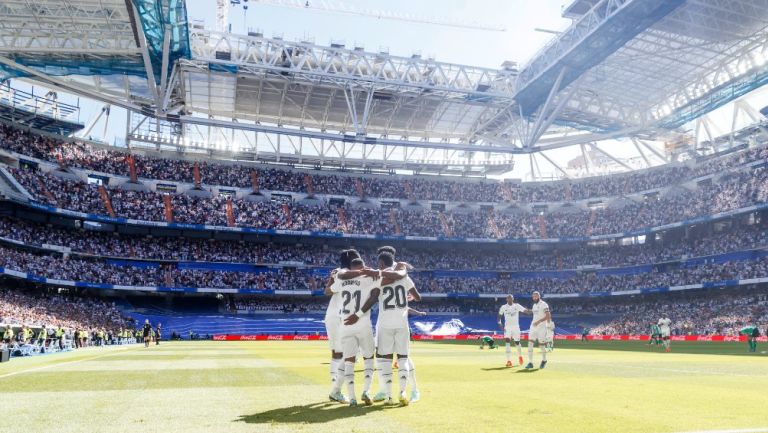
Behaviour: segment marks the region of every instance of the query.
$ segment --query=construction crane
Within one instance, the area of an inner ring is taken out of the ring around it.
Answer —
[[[443,18],[419,16],[383,10],[360,8],[337,0],[251,0],[249,4],[257,4],[306,10],[313,10],[325,12],[368,17],[386,20],[407,22],[476,30],[505,32],[506,28],[501,26],[455,20]],[[241,5],[245,14],[247,13],[249,0],[217,0],[217,23],[216,27],[218,31],[226,31],[228,27],[228,14],[231,6]]]

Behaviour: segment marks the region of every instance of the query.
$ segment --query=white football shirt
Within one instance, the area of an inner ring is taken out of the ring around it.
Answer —
[[[379,309],[377,324],[377,329],[395,329],[408,328],[408,302],[407,297],[410,290],[416,286],[410,277],[407,276],[391,284],[381,287],[378,303]]]
[[[329,318],[338,318],[339,314],[340,306],[340,297],[339,293],[333,291],[333,286],[340,280],[336,277],[331,287],[332,294],[329,301],[325,316],[326,322],[327,322]],[[338,268],[335,270],[340,273],[346,269]]]
[[[663,329],[669,329],[669,328],[671,325],[671,320],[667,318],[661,318],[663,319],[659,319],[658,325]]]
[[[499,315],[504,317],[504,321],[505,327],[510,328],[519,328],[519,313],[525,311],[525,308],[521,305],[517,303],[509,304],[506,303],[500,307],[499,311]]]
[[[369,277],[361,276],[346,280],[339,279],[332,285],[331,290],[339,294],[339,316],[342,321],[351,315],[359,311],[365,302],[369,299],[371,291],[375,288],[379,287],[380,280],[376,281]],[[369,309],[365,314],[361,313],[358,321],[353,325],[343,325],[341,330],[356,329],[362,328],[365,326],[371,326],[370,316],[372,311]]]
[[[538,303],[534,303],[531,309],[533,314],[531,325],[533,328],[533,323],[546,317],[546,312],[549,311],[549,307],[547,303],[540,299]],[[538,325],[543,327],[544,322]]]

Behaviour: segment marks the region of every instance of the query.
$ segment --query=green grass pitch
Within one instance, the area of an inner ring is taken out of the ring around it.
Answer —
[[[504,349],[479,351],[477,345],[429,342],[414,343],[412,350],[423,400],[407,407],[349,407],[328,402],[329,378],[325,342],[269,342],[170,342],[150,347],[93,348],[70,353],[19,359],[0,365],[0,432],[321,432],[620,432],[678,432],[726,430],[768,431],[765,403],[768,392],[768,355],[746,355],[746,345],[725,343],[675,344],[673,354],[650,351],[640,342],[561,343],[551,355],[546,370],[527,372],[517,368],[504,368]],[[719,356],[703,352],[727,353]]]

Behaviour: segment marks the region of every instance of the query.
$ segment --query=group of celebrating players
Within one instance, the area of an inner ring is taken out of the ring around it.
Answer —
[[[392,393],[394,368],[396,368],[399,385],[398,403],[405,406],[420,399],[413,360],[410,356],[410,330],[408,320],[409,314],[425,315],[409,306],[409,302],[422,299],[408,273],[412,266],[395,260],[396,248],[386,246],[378,249],[377,268],[367,267],[357,250],[349,249],[340,253],[340,267],[333,271],[326,284],[325,293],[330,299],[324,322],[331,350],[330,373],[332,385],[329,400],[357,406],[355,382],[355,363],[359,354],[362,358],[364,366],[362,402],[368,406],[376,402],[395,404]],[[547,346],[553,340],[554,328],[549,307],[538,292],[533,292],[533,308],[527,309],[516,303],[512,295],[507,296],[507,303],[499,310],[499,325],[505,320],[504,331],[507,355],[507,367],[512,367],[511,340],[517,347],[519,364],[523,363],[520,344],[519,312],[533,315],[529,333],[527,370],[533,368],[534,343],[541,348],[542,360],[539,368],[545,368],[547,361]],[[379,389],[375,396],[370,396],[375,364],[378,371]],[[378,303],[378,316],[374,338],[371,320],[371,308]],[[347,397],[341,392],[344,383],[347,388]],[[406,393],[406,387],[411,384],[410,399]]]
[[[420,396],[415,378],[415,369],[409,357],[410,335],[408,313],[423,314],[410,308],[409,301],[419,301],[421,296],[407,273],[411,266],[403,262],[395,262],[396,250],[392,247],[383,247],[378,249],[378,265],[376,269],[367,267],[357,251],[353,249],[343,250],[340,257],[340,267],[333,271],[327,283],[325,293],[331,297],[325,319],[326,329],[331,350],[330,374],[332,383],[330,400],[357,406],[355,387],[355,363],[358,353],[362,356],[364,365],[364,380],[361,400],[367,405],[382,401],[392,405],[393,358],[397,356],[397,373],[399,381],[399,404],[405,405],[419,400]],[[378,362],[380,390],[371,398],[371,388],[374,372],[374,354]],[[379,310],[375,341],[370,317],[373,305],[378,303]],[[346,383],[349,399],[341,393],[342,385]],[[409,382],[412,388],[410,400],[406,394],[406,388]]]

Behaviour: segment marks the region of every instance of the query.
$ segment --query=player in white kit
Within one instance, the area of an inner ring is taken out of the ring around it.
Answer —
[[[409,298],[419,302],[421,297],[409,276],[397,280],[382,278],[381,288],[373,290],[369,302],[378,301],[379,310],[376,328],[377,351],[380,380],[384,394],[375,396],[374,401],[381,399],[391,402],[392,390],[392,363],[395,353],[398,359],[398,375],[400,388],[399,401],[401,405],[408,405],[409,401],[405,392],[409,377],[408,373],[409,367],[408,359],[410,342],[410,331],[408,322]],[[388,252],[383,252],[378,255],[379,269],[384,270],[392,269],[395,264],[393,255]]]
[[[335,275],[339,272],[349,268],[353,259],[361,257],[355,249],[349,249],[341,252],[340,257],[340,268],[333,270],[325,288],[325,295],[331,296],[324,320],[328,340],[331,351],[330,372],[332,386],[332,390],[335,389],[336,382],[342,378],[344,372],[343,349],[341,345],[340,328],[342,323],[339,315],[341,294],[337,293],[333,293],[331,287],[336,280]],[[348,402],[341,392],[335,395],[332,391],[329,397],[331,400],[345,403]]]
[[[533,361],[534,343],[537,343],[541,351],[542,359],[539,369],[544,369],[547,363],[547,353],[546,348],[547,338],[547,323],[551,321],[551,313],[548,305],[541,297],[539,291],[534,291],[532,295],[533,305],[531,309],[533,316],[529,332],[528,349],[528,358],[529,362],[525,368],[528,369],[533,369]]]
[[[350,406],[357,406],[354,378],[354,370],[356,358],[359,351],[364,360],[364,382],[362,399],[366,405],[371,405],[372,401],[369,395],[374,369],[374,340],[370,315],[370,307],[364,308],[371,295],[371,291],[378,288],[380,280],[365,276],[360,276],[345,280],[338,279],[331,288],[334,293],[339,293],[341,297],[341,307],[339,316],[342,323],[339,334],[340,334],[344,361],[344,381],[338,380],[332,395],[337,396],[340,392],[342,382],[347,382]],[[351,270],[361,270],[365,267],[363,260],[358,258],[351,261]]]
[[[514,302],[514,295],[507,295],[507,303],[500,307],[498,315],[498,325],[504,331],[505,347],[507,359],[506,367],[513,367],[512,358],[511,342],[514,341],[517,350],[519,366],[523,364],[522,349],[520,343],[520,339],[521,333],[519,323],[519,312],[530,313],[530,311],[519,304]]]
[[[555,329],[556,329],[554,321],[551,321],[546,323],[547,332],[546,337],[547,342],[546,343],[546,348],[548,352],[552,352],[554,349],[554,341]]]
[[[666,316],[659,319],[658,324],[660,329],[664,347],[666,352],[670,352],[671,350],[670,344],[671,344],[670,338],[671,336],[671,320]]]

